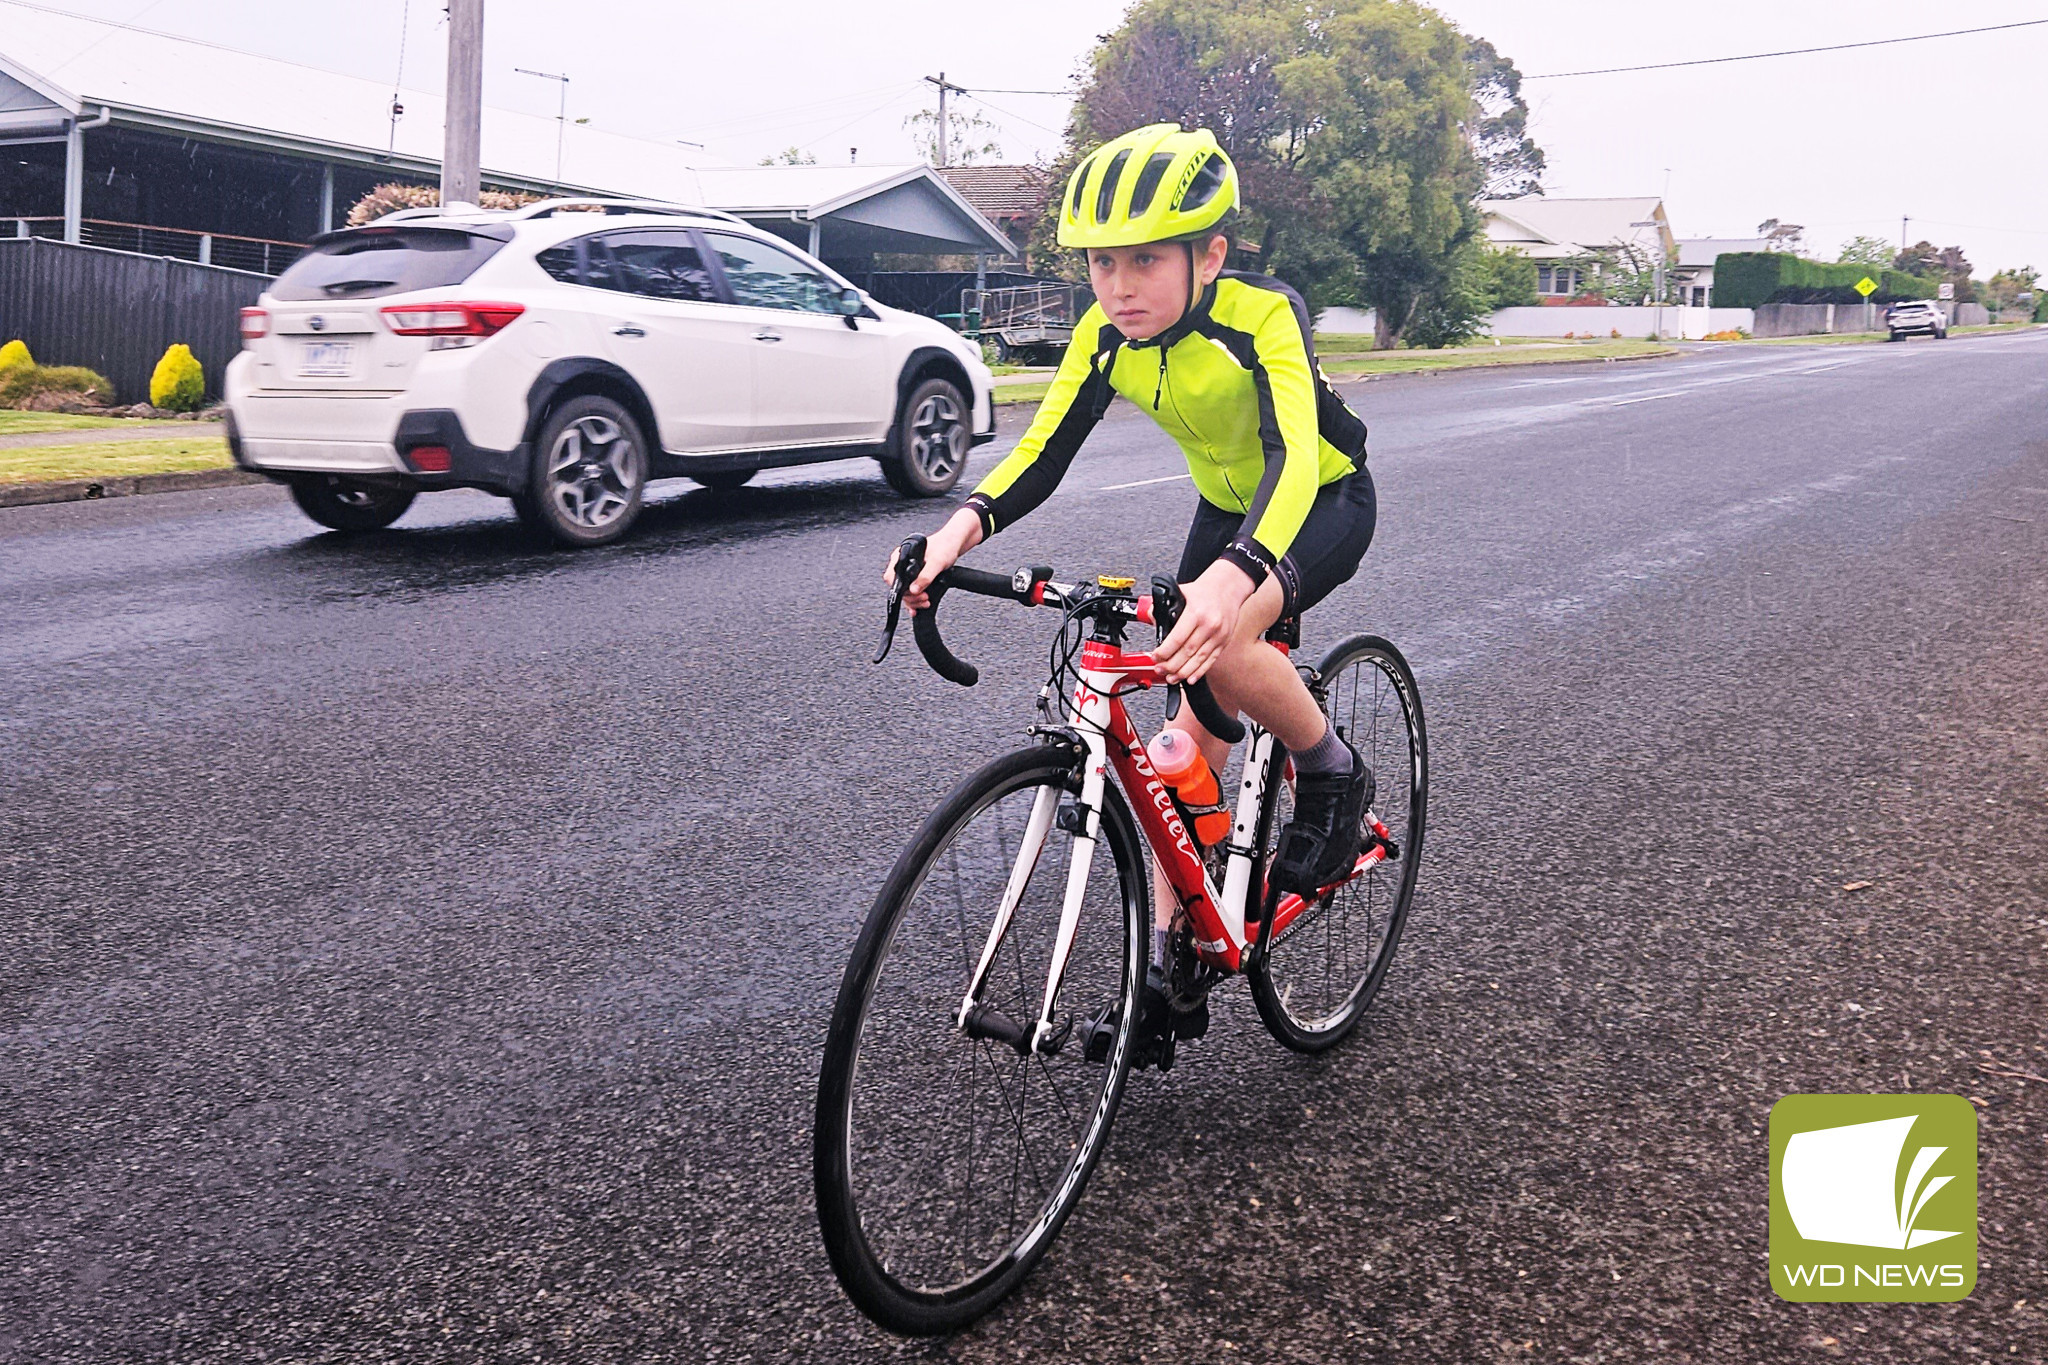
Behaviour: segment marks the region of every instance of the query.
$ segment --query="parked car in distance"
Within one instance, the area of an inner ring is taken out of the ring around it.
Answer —
[[[298,505],[318,524],[345,531],[387,527],[424,491],[470,486],[510,498],[522,520],[567,545],[599,545],[621,536],[638,515],[649,480],[684,475],[716,490],[739,488],[760,469],[869,455],[905,497],[939,497],[959,481],[969,448],[994,437],[991,376],[975,345],[934,320],[878,305],[825,266],[776,237],[718,211],[618,200],[552,200],[511,211],[413,209],[321,237],[242,314],[243,349],[225,375],[229,444],[238,465],[288,484]]]
[[[1949,331],[1947,318],[1936,302],[1929,300],[1907,300],[1893,303],[1886,308],[1885,318],[1889,341],[1898,341],[1902,336],[1922,334],[1938,339],[1944,339]]]

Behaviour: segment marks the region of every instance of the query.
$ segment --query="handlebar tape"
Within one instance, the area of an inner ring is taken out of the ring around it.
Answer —
[[[1209,733],[1228,744],[1240,743],[1246,733],[1240,722],[1224,713],[1205,679],[1179,685],[1197,719]],[[1185,597],[1177,581],[1167,575],[1156,575],[1151,586],[1154,619],[1162,639],[1171,632],[1185,604]],[[1169,708],[1169,719],[1175,709]]]
[[[1209,733],[1229,744],[1236,744],[1244,738],[1246,732],[1239,721],[1225,714],[1215,699],[1205,678],[1182,686],[1195,717]]]
[[[933,670],[946,679],[959,685],[969,687],[977,685],[979,673],[976,667],[960,659],[950,651],[941,638],[936,618],[937,610],[950,584],[942,574],[927,590],[930,601],[928,609],[913,611],[912,622],[913,636],[921,653]]]

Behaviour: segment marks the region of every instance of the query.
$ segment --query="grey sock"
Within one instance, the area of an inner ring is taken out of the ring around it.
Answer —
[[[1325,734],[1318,743],[1294,756],[1298,770],[1304,773],[1323,775],[1345,773],[1351,770],[1352,758],[1344,741],[1332,725],[1326,724]]]
[[[1155,927],[1153,933],[1152,965],[1163,969],[1166,964],[1169,940],[1169,929]]]

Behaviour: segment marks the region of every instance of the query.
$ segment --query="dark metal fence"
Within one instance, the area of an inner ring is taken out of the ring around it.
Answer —
[[[849,277],[878,301],[886,305],[934,317],[957,314],[961,304],[962,290],[976,287],[976,274],[971,271],[935,271],[921,272],[893,271],[853,275]],[[1033,285],[1041,282],[1041,277],[1017,272],[988,271],[984,286],[990,289]]]
[[[174,342],[188,344],[205,369],[209,397],[218,395],[226,365],[239,349],[239,310],[254,303],[268,282],[265,276],[223,268],[32,238],[0,240],[0,343],[19,337],[40,364],[83,365],[107,375],[122,403],[147,401],[150,376],[164,351]]]

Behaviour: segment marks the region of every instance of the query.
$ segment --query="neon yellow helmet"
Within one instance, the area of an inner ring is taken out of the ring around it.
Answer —
[[[1159,123],[1129,132],[1102,145],[1079,163],[1066,186],[1057,235],[1059,246],[1080,249],[1127,246],[1195,237],[1215,227],[1240,204],[1237,170],[1208,128],[1187,132],[1175,123]]]

